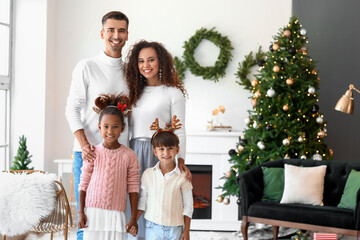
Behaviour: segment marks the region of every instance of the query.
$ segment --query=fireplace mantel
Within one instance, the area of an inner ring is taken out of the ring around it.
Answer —
[[[238,212],[237,197],[230,197],[230,204],[228,205],[216,202],[217,197],[222,193],[221,189],[216,189],[216,187],[222,185],[225,181],[220,179],[226,172],[230,170],[230,164],[228,161],[229,158],[228,151],[235,148],[241,134],[241,132],[216,132],[194,131],[187,131],[186,136],[187,136],[186,143],[186,156],[185,160],[186,164],[201,165],[212,165],[213,169],[212,178],[212,218],[204,220],[197,219],[193,219],[191,223],[191,230],[210,230],[233,231],[239,231],[241,222],[238,219]]]

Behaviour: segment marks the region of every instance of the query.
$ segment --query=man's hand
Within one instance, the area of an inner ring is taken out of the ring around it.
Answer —
[[[90,162],[94,161],[96,156],[94,150],[95,152],[95,147],[92,145],[89,144],[82,147],[82,159],[88,162]]]
[[[89,144],[89,143],[85,134],[84,129],[78,129],[74,134],[75,137],[79,143],[82,149],[82,159],[86,161],[87,162],[91,162],[95,160],[96,155],[94,151],[95,151],[95,147]]]

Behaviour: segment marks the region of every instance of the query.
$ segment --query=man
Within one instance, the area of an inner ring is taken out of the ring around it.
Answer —
[[[129,91],[122,71],[123,63],[122,58],[122,49],[128,39],[128,28],[129,20],[123,13],[116,11],[112,11],[103,16],[102,21],[101,37],[105,43],[105,51],[101,51],[98,56],[80,61],[73,70],[72,81],[68,98],[65,114],[71,129],[75,136],[74,147],[74,155],[73,174],[77,209],[79,202],[79,194],[78,187],[80,180],[81,170],[83,159],[87,161],[91,161],[95,158],[94,147],[102,142],[102,138],[98,129],[98,116],[93,109],[95,98],[102,94],[117,94],[122,93],[128,95]],[[128,130],[126,126],[125,131],[121,134],[120,143],[128,146]],[[83,233],[80,229],[77,234],[77,239],[82,240]]]

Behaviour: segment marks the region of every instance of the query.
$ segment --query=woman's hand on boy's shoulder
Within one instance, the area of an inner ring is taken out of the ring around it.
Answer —
[[[178,167],[181,172],[185,172],[185,176],[188,181],[191,182],[192,178],[192,175],[190,171],[187,167],[184,162],[185,162],[183,158],[179,158],[178,161]]]

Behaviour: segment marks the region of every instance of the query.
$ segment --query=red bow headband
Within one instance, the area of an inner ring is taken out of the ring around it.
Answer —
[[[121,110],[122,113],[124,110],[125,107],[126,109],[127,105],[128,104],[122,104],[120,101],[117,106],[117,109]]]

